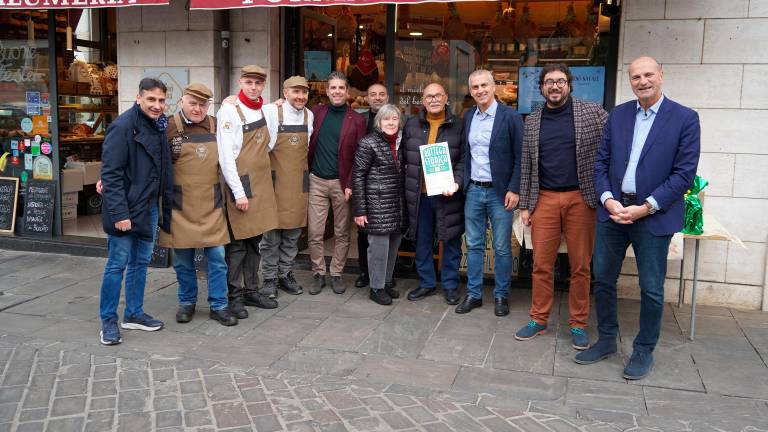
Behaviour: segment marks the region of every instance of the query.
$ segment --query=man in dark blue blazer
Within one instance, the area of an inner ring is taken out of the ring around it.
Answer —
[[[486,241],[486,226],[489,218],[493,237],[495,284],[494,293],[495,305],[494,312],[497,317],[509,314],[508,296],[512,267],[511,244],[511,229],[514,210],[519,201],[520,181],[520,165],[522,150],[523,129],[522,118],[514,109],[499,103],[494,98],[495,86],[492,74],[487,70],[475,70],[469,77],[470,92],[477,105],[465,113],[464,122],[466,145],[464,178],[465,204],[465,226],[467,250],[467,294],[462,303],[457,306],[456,313],[466,313],[482,305],[483,260]]]
[[[618,106],[611,111],[604,133],[603,142],[595,163],[595,189],[603,205],[598,211],[598,222],[593,260],[595,310],[597,314],[599,339],[593,346],[575,357],[576,363],[591,364],[617,353],[616,338],[618,334],[616,285],[627,247],[631,244],[636,257],[641,295],[639,330],[633,344],[633,352],[624,370],[624,378],[634,380],[644,378],[651,370],[653,363],[652,353],[659,338],[664,302],[664,283],[667,266],[667,254],[672,235],[683,227],[684,213],[683,196],[692,183],[696,173],[700,150],[700,127],[697,113],[665,97],[662,93],[663,70],[654,58],[640,57],[631,63],[628,70],[631,87],[638,99]]]

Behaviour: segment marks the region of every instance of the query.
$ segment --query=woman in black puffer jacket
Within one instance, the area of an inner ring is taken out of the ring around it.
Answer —
[[[368,236],[368,262],[371,292],[369,297],[378,304],[388,305],[400,295],[391,284],[396,257],[402,235],[406,228],[407,217],[405,213],[405,206],[403,188],[402,151],[399,146],[403,117],[396,106],[389,104],[380,108],[374,120],[374,131],[359,141],[352,172],[352,197],[355,222]]]

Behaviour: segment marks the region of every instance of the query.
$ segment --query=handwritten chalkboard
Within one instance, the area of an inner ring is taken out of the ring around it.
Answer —
[[[18,199],[18,178],[12,177],[0,177],[0,234],[13,234],[15,225],[17,201]]]
[[[44,236],[52,236],[53,218],[56,187],[55,181],[33,180],[29,180],[27,184],[24,211],[24,223],[23,230],[24,234]]]

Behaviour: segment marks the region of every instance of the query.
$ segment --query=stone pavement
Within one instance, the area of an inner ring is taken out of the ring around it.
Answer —
[[[342,296],[327,290],[317,296],[279,296],[280,308],[268,311],[250,308],[251,317],[228,329],[208,319],[203,282],[195,321],[185,325],[174,323],[176,281],[172,269],[151,269],[145,301],[145,311],[166,321],[166,329],[153,333],[123,331],[124,344],[107,348],[98,343],[98,297],[103,259],[0,250],[0,431],[144,431],[213,431],[577,431],[768,431],[768,313],[701,306],[695,343],[685,340],[689,311],[667,305],[654,374],[638,383],[621,379],[622,364],[630,352],[638,315],[638,301],[620,301],[622,355],[589,367],[573,364],[567,324],[567,296],[558,295],[549,332],[526,343],[513,340],[514,331],[526,322],[530,291],[513,288],[508,317],[495,318],[489,305],[464,316],[457,315],[437,296],[418,302],[397,299],[393,307],[381,307],[367,300],[367,291],[351,288]],[[415,286],[416,280],[398,280],[401,293]],[[309,272],[297,272],[300,282],[309,283]],[[594,340],[594,321],[587,331]],[[345,275],[350,287],[354,277]]]

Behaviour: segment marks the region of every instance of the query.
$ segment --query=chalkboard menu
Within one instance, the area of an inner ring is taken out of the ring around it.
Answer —
[[[23,230],[24,234],[44,236],[52,236],[53,218],[56,188],[56,182],[52,181],[36,180],[29,180],[27,183],[24,210],[24,223]]]
[[[14,230],[18,191],[18,178],[12,177],[0,177],[0,234],[13,234]]]
[[[154,247],[152,253],[151,260],[149,266],[157,268],[167,268],[170,263],[170,248],[160,247],[157,240],[159,236],[160,227],[158,226],[156,229]]]

